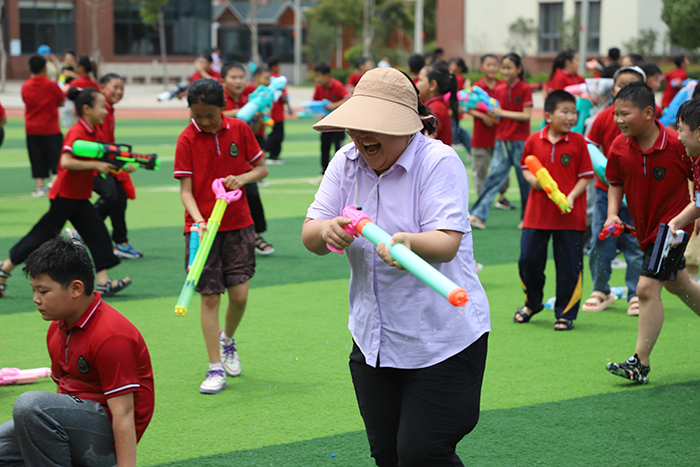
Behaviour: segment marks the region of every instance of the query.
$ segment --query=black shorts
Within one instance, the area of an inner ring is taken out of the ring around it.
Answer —
[[[56,175],[63,145],[63,135],[59,133],[54,135],[26,135],[27,148],[31,166],[32,174],[32,178],[48,178],[50,172]]]
[[[245,282],[251,279],[255,272],[255,237],[254,226],[253,225],[237,230],[218,232],[214,240],[199,281],[195,290],[202,295],[224,294],[228,288]],[[185,235],[186,244],[185,259],[186,268],[189,261],[190,232]]]
[[[675,247],[670,249],[668,256],[663,261],[661,267],[658,273],[650,270],[648,268],[654,246],[654,244],[649,245],[644,252],[643,261],[640,273],[640,276],[648,277],[662,281],[675,281],[678,270],[685,269],[686,263],[684,253],[688,243],[688,238],[684,242]]]

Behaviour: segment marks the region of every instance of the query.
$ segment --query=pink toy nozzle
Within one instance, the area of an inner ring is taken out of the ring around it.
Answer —
[[[227,191],[223,184],[225,178],[220,178],[216,179],[212,182],[212,189],[217,199],[221,199],[225,200],[227,204],[240,199],[242,195],[241,189],[231,190],[233,191]]]
[[[358,227],[361,221],[365,219],[369,221],[370,217],[365,213],[359,210],[353,206],[348,206],[343,209],[342,213],[343,217],[350,219],[351,223],[344,226],[343,227],[346,232],[353,236],[358,236]],[[334,247],[329,244],[326,244],[329,250],[339,254],[343,254],[343,250],[338,249]]]

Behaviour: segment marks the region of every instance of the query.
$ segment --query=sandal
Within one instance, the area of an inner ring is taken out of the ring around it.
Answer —
[[[0,283],[0,298],[4,297],[5,291],[7,288],[7,284],[5,283]],[[0,278],[1,278],[6,280],[12,276],[8,273],[1,269],[0,270]]]
[[[574,324],[572,320],[561,318],[559,318],[554,324],[554,330],[557,331],[566,331],[573,330],[574,328]],[[557,325],[562,326],[563,324],[563,327],[557,327]]]
[[[633,296],[629,301],[629,303],[627,311],[627,315],[630,316],[639,316],[639,300],[637,296]]]
[[[600,291],[594,290],[589,298],[583,303],[582,308],[583,311],[592,312],[598,312],[602,311],[606,308],[611,304],[617,300],[617,296],[612,293],[607,294],[607,295]]]
[[[113,281],[110,277],[106,285],[96,285],[95,290],[101,293],[102,297],[108,297],[113,295],[129,286],[132,282],[131,280],[125,281],[122,279],[117,279],[117,285],[115,286],[112,285]]]
[[[528,323],[534,315],[540,312],[544,307],[542,306],[539,310],[535,311],[530,308],[532,314],[527,314],[523,309],[523,307],[518,307],[514,316],[513,321],[520,324],[524,323]],[[517,317],[519,314],[523,320],[518,320]]]
[[[257,254],[264,255],[269,255],[275,252],[274,247],[262,238],[264,237],[258,236],[255,241],[255,250]]]

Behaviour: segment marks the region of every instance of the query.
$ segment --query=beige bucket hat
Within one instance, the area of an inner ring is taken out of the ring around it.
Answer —
[[[316,130],[323,132],[344,130],[348,129],[371,132],[396,136],[411,135],[423,129],[423,124],[418,113],[418,96],[416,90],[409,77],[394,68],[375,68],[365,73],[355,87],[353,95],[343,104],[312,127]]]

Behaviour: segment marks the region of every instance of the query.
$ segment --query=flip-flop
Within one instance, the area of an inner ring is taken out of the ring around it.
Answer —
[[[538,313],[544,309],[544,307],[540,308],[539,310],[535,311],[531,309],[532,313],[528,314],[524,311],[522,307],[518,307],[514,316],[513,317],[513,321],[516,323],[520,324],[524,323],[528,323],[534,315]],[[524,320],[520,321],[515,316],[520,315],[523,319]]]
[[[598,312],[602,311],[617,300],[617,296],[611,293],[607,295],[599,291],[593,291],[591,295],[582,305],[582,310],[589,312]]]
[[[630,299],[629,304],[627,311],[627,315],[630,316],[639,316],[639,300],[637,296],[635,296]]]
[[[554,330],[557,331],[566,331],[573,330],[574,328],[574,324],[572,320],[565,319],[563,318],[559,318],[554,324]],[[556,325],[563,325],[566,327],[556,327]]]
[[[7,284],[6,283],[2,283],[1,285],[0,283],[0,298],[4,297],[5,292],[7,288]],[[0,270],[0,278],[3,278],[7,280],[7,279],[11,277],[11,274],[8,273],[1,269]],[[3,263],[1,262],[0,262],[1,265]]]
[[[103,297],[109,297],[122,290],[129,286],[132,282],[131,280],[125,281],[122,279],[117,279],[117,286],[112,286],[112,281],[113,281],[110,277],[105,285],[96,285],[94,289],[101,293]]]

